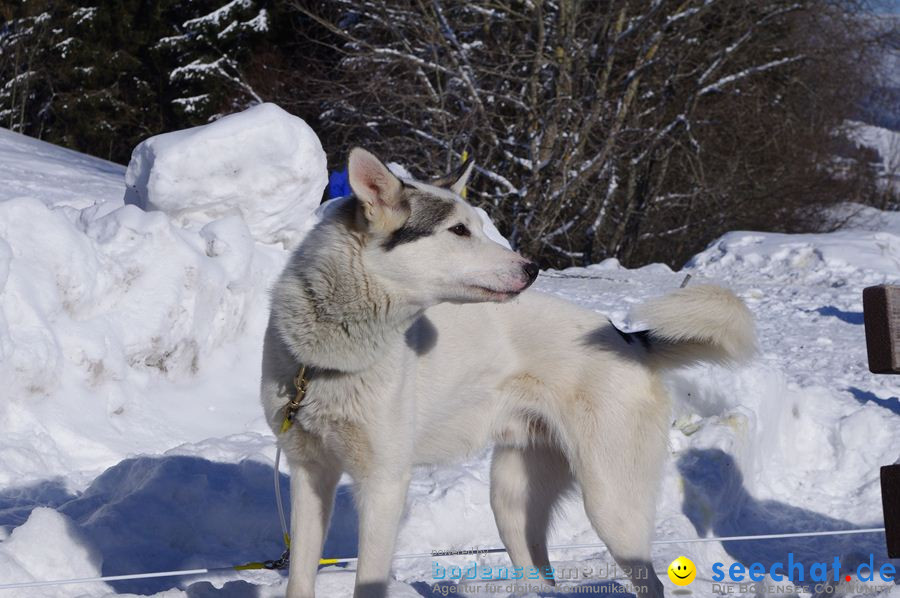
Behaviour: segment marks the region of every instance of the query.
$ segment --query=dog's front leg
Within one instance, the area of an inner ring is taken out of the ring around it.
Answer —
[[[291,463],[291,548],[289,578],[286,598],[314,598],[315,580],[333,505],[335,489],[341,474],[340,467],[335,463]]]
[[[354,598],[384,598],[387,593],[394,547],[400,519],[404,508],[410,477],[408,469],[401,472],[387,471],[367,476],[361,480],[357,487],[356,499],[359,516],[359,557]]]

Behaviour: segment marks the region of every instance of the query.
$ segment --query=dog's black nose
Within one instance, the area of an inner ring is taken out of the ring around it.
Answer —
[[[523,267],[524,272],[525,272],[529,279],[529,284],[534,281],[537,277],[539,272],[539,268],[537,264],[533,262],[527,262]]]

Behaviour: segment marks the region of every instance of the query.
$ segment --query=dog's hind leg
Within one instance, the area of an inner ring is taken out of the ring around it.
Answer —
[[[628,589],[640,597],[663,597],[663,587],[654,570],[651,560],[651,544],[655,523],[655,506],[661,466],[666,454],[665,426],[669,405],[664,401],[628,396],[627,392],[605,408],[587,398],[571,412],[565,425],[567,438],[573,444],[570,456],[575,477],[582,489],[585,509],[593,527],[616,561],[629,575],[634,587]]]
[[[571,486],[572,476],[566,459],[557,448],[541,444],[522,448],[497,445],[494,449],[491,468],[491,505],[500,535],[515,567],[536,567],[550,584],[554,584],[547,548],[547,533],[554,504],[563,492]]]
[[[663,595],[663,588],[654,570],[650,557],[650,544],[654,527],[655,493],[644,481],[636,482],[627,473],[623,476],[609,476],[610,468],[596,461],[580,460],[576,465],[576,475],[582,487],[585,510],[597,534],[606,545],[615,561],[628,573],[634,586],[633,590],[637,597],[659,597]]]
[[[314,596],[315,580],[333,505],[335,489],[341,474],[340,466],[335,463],[291,463],[291,547],[289,577],[286,598],[310,598]]]

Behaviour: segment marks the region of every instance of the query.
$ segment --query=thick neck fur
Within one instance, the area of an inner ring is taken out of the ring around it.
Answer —
[[[365,234],[361,229],[356,200],[348,199],[333,207],[293,254],[287,266],[272,290],[272,323],[292,354],[302,363],[310,366],[345,372],[358,372],[370,368],[396,343],[402,342],[404,332],[421,310],[407,305],[392,296],[365,269],[362,258]]]

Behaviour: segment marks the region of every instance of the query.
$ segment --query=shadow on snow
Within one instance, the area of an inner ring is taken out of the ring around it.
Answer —
[[[700,536],[731,536],[828,531],[882,527],[880,513],[873,513],[874,524],[862,526],[773,500],[758,500],[751,496],[745,487],[742,474],[733,458],[720,449],[692,449],[679,458],[677,465],[685,483],[683,510]],[[786,563],[789,553],[793,553],[794,562],[803,563],[805,580],[809,582],[810,566],[815,562],[826,562],[832,578],[831,565],[836,557],[840,557],[841,576],[854,572],[859,564],[869,560],[869,554],[874,555],[875,570],[886,561],[885,537],[882,532],[851,535],[744,541],[727,541],[722,543],[724,549],[734,560],[747,566],[756,562],[763,564],[768,571],[774,562]],[[731,563],[724,563],[726,572]],[[690,545],[685,545],[685,551],[690,551]]]
[[[41,506],[54,508],[69,517],[81,536],[103,557],[103,576],[180,569],[228,567],[248,562],[278,558],[283,550],[280,527],[275,506],[272,467],[257,462],[219,463],[188,456],[129,458],[106,470],[80,496],[67,493],[61,480],[50,480],[26,487],[0,491],[0,525],[14,527],[24,523],[32,509]],[[229,582],[219,590],[207,582],[175,577],[114,582],[109,584],[119,592],[150,594],[176,587],[186,587],[190,598],[255,596],[254,586],[243,581]],[[349,486],[341,486],[338,490],[332,522],[326,542],[325,555],[336,557],[355,557],[357,553],[357,517]],[[280,474],[285,506],[289,508],[289,478]]]
[[[281,534],[274,502],[271,467],[257,462],[218,463],[191,456],[129,458],[103,472],[80,496],[67,493],[62,479],[53,479],[24,487],[0,491],[0,525],[14,527],[22,524],[35,507],[48,506],[66,515],[90,545],[103,556],[102,575],[182,569],[228,567],[246,562],[277,558],[282,552]],[[677,464],[685,483],[683,510],[701,536],[725,536],[853,529],[862,526],[773,500],[757,500],[746,490],[741,472],[732,457],[719,449],[694,450],[682,454]],[[875,568],[885,561],[884,535],[873,534],[722,543],[724,548],[733,559],[746,565],[759,561],[768,569],[774,562],[785,562],[789,551],[804,567],[807,576],[811,562],[830,562],[841,556],[842,574],[875,554]],[[118,592],[148,594],[183,586],[191,598],[223,598],[256,596],[256,587],[238,579],[218,589],[206,581],[177,578],[162,578],[111,583]],[[339,488],[333,517],[323,555],[330,557],[357,557],[357,517],[349,485]],[[413,587],[424,596],[440,595],[435,586],[449,583],[414,582]],[[584,584],[606,586],[604,594],[628,595],[615,581]],[[282,474],[281,482],[285,505],[289,505],[289,478]],[[582,594],[585,588],[572,594],[553,592],[540,595],[548,598]]]

